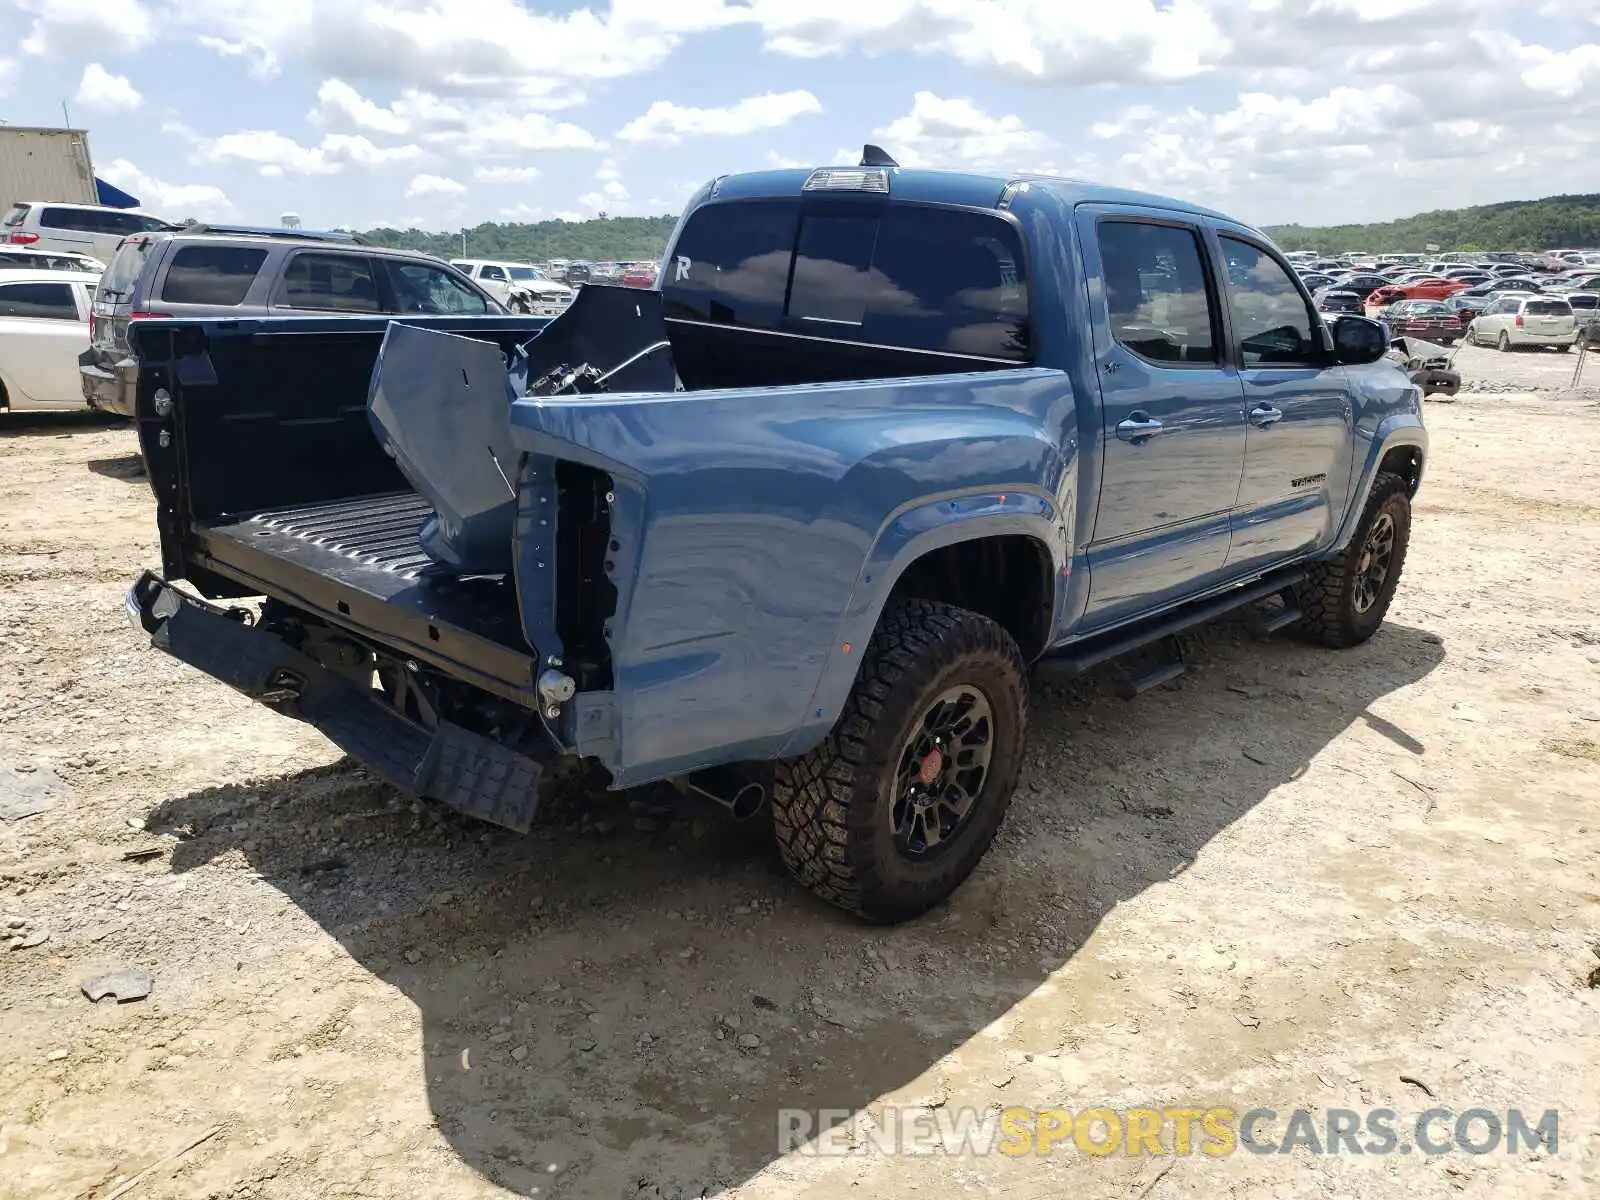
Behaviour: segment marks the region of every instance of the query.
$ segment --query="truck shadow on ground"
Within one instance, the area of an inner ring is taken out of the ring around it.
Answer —
[[[462,1159],[483,1176],[521,1195],[690,1197],[745,1180],[779,1157],[779,1109],[860,1109],[916,1078],[1015,1006],[1074,956],[1114,906],[1185,870],[1208,842],[1360,720],[1406,755],[1422,751],[1400,717],[1371,719],[1371,703],[1428,675],[1445,657],[1438,636],[1391,622],[1368,645],[1336,655],[1285,639],[1254,641],[1241,620],[1202,633],[1190,675],[1129,705],[1108,694],[1105,677],[1037,693],[1027,769],[1001,838],[977,874],[946,907],[901,928],[868,928],[814,900],[784,875],[760,820],[740,825],[699,810],[658,813],[659,792],[568,798],[550,808],[532,835],[521,838],[400,797],[348,763],[255,785],[212,789],[166,802],[149,818],[150,829],[179,832],[172,870],[185,872],[234,847],[370,971],[404,992],[420,1011],[428,1097],[439,1128]]]
[[[131,430],[133,424],[119,417],[84,408],[80,410],[0,410],[0,440],[11,438],[65,436],[78,432],[101,431],[124,424]]]

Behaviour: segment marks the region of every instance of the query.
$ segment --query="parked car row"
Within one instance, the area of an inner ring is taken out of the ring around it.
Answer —
[[[1384,319],[1393,334],[1450,346],[1459,340],[1507,349],[1548,345],[1564,351],[1580,340],[1599,342],[1600,313],[1600,252],[1560,252],[1547,256],[1501,254],[1426,261],[1419,257],[1321,259],[1300,254],[1294,262],[1324,315],[1362,313]]]

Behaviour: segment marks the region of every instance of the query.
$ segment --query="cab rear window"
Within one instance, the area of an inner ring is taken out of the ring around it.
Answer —
[[[798,203],[787,201],[739,201],[702,207],[689,217],[660,283],[668,318],[791,332],[876,345],[1017,362],[1028,361],[1028,293],[1020,240],[1011,224],[994,214],[916,205],[892,205],[866,212],[843,207],[803,211]]]
[[[217,245],[194,245],[179,248],[173,256],[162,285],[161,300],[168,303],[237,306],[243,302],[267,256],[264,248]]]

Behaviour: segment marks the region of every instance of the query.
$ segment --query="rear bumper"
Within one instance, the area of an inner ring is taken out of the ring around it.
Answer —
[[[528,830],[536,811],[543,763],[444,720],[429,731],[403,717],[376,693],[326,668],[271,632],[250,626],[238,610],[225,610],[184,594],[148,571],[127,591],[125,604],[131,622],[150,635],[153,646],[284,715],[311,724],[353,758],[396,787],[445,804],[461,812],[520,832]]]
[[[136,385],[138,365],[134,359],[127,357],[110,368],[101,365],[97,352],[92,348],[79,354],[79,371],[84,399],[90,408],[130,418],[136,417]]]
[[[1519,345],[1569,346],[1576,343],[1579,335],[1577,329],[1564,333],[1540,333],[1524,329],[1511,328],[1507,330],[1511,344]]]

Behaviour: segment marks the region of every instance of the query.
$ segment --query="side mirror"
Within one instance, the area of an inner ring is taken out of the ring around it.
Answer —
[[[1387,353],[1390,343],[1390,334],[1387,326],[1377,320],[1351,315],[1343,317],[1334,323],[1332,330],[1335,356],[1338,362],[1345,365],[1361,365],[1379,361]]]

